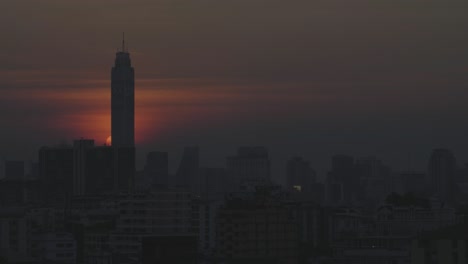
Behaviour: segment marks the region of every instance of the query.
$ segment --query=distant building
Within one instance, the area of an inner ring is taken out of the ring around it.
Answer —
[[[359,197],[360,201],[369,204],[376,205],[380,203],[384,200],[386,196],[392,192],[392,188],[391,184],[387,184],[392,176],[390,168],[384,165],[381,160],[375,157],[364,157],[366,158],[361,158],[356,161],[356,170],[358,182],[357,196]]]
[[[429,161],[428,172],[430,183],[431,189],[434,195],[443,201],[448,202],[454,202],[454,198],[456,188],[455,184],[456,162],[455,158],[453,154],[450,150],[446,149],[434,149],[432,153]]]
[[[189,190],[196,193],[199,193],[199,179],[198,175],[199,165],[199,148],[195,146],[185,147],[184,150],[181,161],[176,174],[176,187],[180,188],[184,188],[185,190]]]
[[[316,179],[315,171],[311,168],[309,162],[304,160],[300,157],[294,157],[287,162],[287,190],[294,190],[300,192],[311,192],[312,184],[315,183]]]
[[[223,168],[199,168],[199,186],[200,188],[198,193],[195,194],[199,195],[203,200],[219,200],[223,199],[226,193],[226,189],[228,189],[228,186],[226,186],[226,170]]]
[[[39,178],[41,182],[43,198],[49,204],[58,204],[62,205],[69,200],[73,193],[74,158],[74,149],[70,146],[60,146],[56,147],[42,147],[39,151]]]
[[[357,176],[353,157],[345,155],[334,155],[331,160],[331,170],[327,176],[326,182],[327,188],[326,186],[327,202],[330,204],[337,205],[346,203],[350,203],[354,199],[358,184],[358,180]]]
[[[231,184],[231,188],[236,189],[240,188],[244,184],[263,184],[270,181],[270,161],[267,149],[264,147],[259,146],[255,147],[240,147],[237,152],[237,155],[228,157],[227,160],[227,174],[228,180]]]
[[[41,191],[39,183],[41,183],[37,180],[31,180],[9,179],[0,179],[0,206],[17,206],[27,204],[31,205],[35,204],[39,204],[41,201]]]
[[[124,147],[118,148],[107,146],[94,146],[94,140],[84,139],[74,141],[73,147],[68,146],[52,147],[54,148],[44,147],[39,150],[39,173],[42,186],[42,190],[45,200],[48,204],[63,204],[73,196],[98,194],[102,192],[125,192],[133,190],[135,170],[135,149]]]
[[[94,140],[87,139],[74,140],[73,151],[73,195],[84,195],[86,192],[87,164],[87,156],[88,150],[94,147]]]
[[[146,163],[144,169],[144,181],[150,186],[154,186],[160,188],[167,188],[169,185],[169,169],[168,152],[163,152],[154,151],[147,154]]]
[[[426,174],[422,172],[403,172],[399,174],[399,175],[402,185],[402,192],[400,193],[408,193],[410,192],[416,194],[416,195],[425,196],[429,195],[427,185]]]
[[[117,192],[120,190],[117,188],[118,180],[116,166],[117,164],[115,154],[121,149],[105,146],[96,146],[86,150],[85,167],[85,184],[84,195],[96,195],[102,193]],[[131,178],[131,175],[127,176]]]

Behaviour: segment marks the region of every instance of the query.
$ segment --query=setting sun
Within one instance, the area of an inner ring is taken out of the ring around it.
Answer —
[[[106,145],[111,146],[112,142],[111,136],[108,136],[106,140]]]

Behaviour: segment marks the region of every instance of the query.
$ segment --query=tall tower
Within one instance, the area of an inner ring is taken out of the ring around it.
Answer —
[[[117,147],[134,147],[134,70],[131,64],[130,55],[125,47],[125,41],[123,37],[122,42],[122,50],[117,52],[116,55],[115,64],[111,72],[111,130],[112,146]]]

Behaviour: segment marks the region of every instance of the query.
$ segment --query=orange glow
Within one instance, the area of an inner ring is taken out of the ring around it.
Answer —
[[[141,79],[136,81],[135,88],[135,143],[139,145],[159,140],[163,137],[172,135],[174,131],[183,131],[188,127],[201,127],[205,124],[228,119],[233,117],[240,118],[244,114],[248,117],[251,111],[243,105],[249,105],[252,100],[251,91],[245,85],[227,85],[214,80],[184,79]],[[95,139],[96,145],[110,145],[109,133],[111,133],[110,80],[99,80],[71,79],[61,81],[56,87],[42,88],[53,82],[52,80],[37,80],[37,85],[42,89],[30,89],[27,94],[19,93],[12,89],[5,91],[4,96],[27,105],[32,105],[36,108],[48,109],[48,117],[41,122],[46,125],[48,130],[69,140],[80,138],[88,138]],[[262,94],[263,99],[272,102],[278,101],[276,94]],[[243,93],[233,93],[243,89]],[[285,100],[286,96],[282,96],[280,100]]]
[[[106,138],[106,144],[107,146],[111,146],[112,145],[112,141],[111,136],[108,136],[107,140]]]

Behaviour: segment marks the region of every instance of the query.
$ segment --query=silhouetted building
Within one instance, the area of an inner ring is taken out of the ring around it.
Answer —
[[[114,66],[111,72],[111,135],[113,152],[114,190],[127,191],[134,188],[135,168],[135,150],[134,127],[134,69],[131,65],[130,55],[125,48],[124,38],[122,41],[122,50],[116,53],[116,57]]]
[[[416,194],[416,195],[425,196],[429,195],[427,185],[426,174],[421,172],[404,172],[399,174],[400,179],[401,177],[402,187],[402,193],[408,193],[410,192]]]
[[[84,194],[89,195],[93,195],[112,192],[118,192],[119,190],[117,186],[119,182],[117,178],[116,163],[115,156],[116,152],[122,150],[116,148],[104,146],[95,146],[86,150],[85,164],[86,162],[85,171],[86,175],[85,180],[85,190]],[[128,192],[128,188],[123,190]]]
[[[227,169],[228,179],[231,184],[231,187],[235,189],[239,188],[242,184],[263,184],[270,181],[270,162],[267,149],[264,147],[258,146],[256,147],[240,147],[237,152],[236,156],[227,157]]]
[[[454,156],[450,150],[446,149],[434,149],[431,155],[429,162],[428,171],[431,189],[434,195],[443,201],[448,202],[453,202],[455,190],[455,183],[456,161]]]
[[[361,201],[365,201],[366,203],[376,205],[381,202],[390,192],[391,194],[390,186],[386,186],[386,182],[389,177],[391,177],[391,173],[390,168],[384,165],[381,160],[374,157],[364,157],[366,158],[361,158],[356,161],[356,171],[358,175],[359,183],[359,194]]]
[[[116,53],[115,64],[111,72],[111,132],[112,146],[117,147],[134,147],[134,69],[131,65],[130,54],[125,50],[124,39],[122,45],[122,50]]]
[[[50,204],[63,204],[70,198],[73,193],[73,175],[74,151],[72,147],[68,146],[61,146],[57,147],[42,147],[39,151],[39,172],[43,195],[46,202]]]
[[[134,189],[135,179],[136,166],[135,161],[135,147],[122,147],[118,148],[112,147],[114,149],[113,154],[114,152],[114,180],[115,178],[114,186],[114,190],[122,192],[126,192],[130,191]]]
[[[160,188],[167,188],[169,184],[168,179],[169,181],[169,171],[168,152],[159,152],[155,151],[147,153],[146,163],[144,169],[144,182],[148,183],[148,185],[153,186]]]
[[[73,151],[73,195],[82,195],[86,194],[86,189],[87,167],[87,156],[88,150],[94,147],[94,140],[87,139],[74,140]]]
[[[23,205],[27,203],[31,205],[39,203],[41,200],[41,191],[39,187],[39,180],[31,180],[9,179],[0,179],[0,206],[4,206]]]
[[[198,193],[202,199],[207,200],[214,200],[223,198],[227,188],[226,183],[226,170],[223,168],[199,168],[199,184],[200,188]]]
[[[46,202],[64,204],[71,196],[84,195],[89,195],[113,192],[127,192],[133,189],[135,169],[135,148],[131,147],[125,147],[117,148],[106,146],[94,146],[94,141],[86,139],[74,140],[74,147],[65,146],[53,148],[44,147],[39,150],[39,171],[43,194]]]
[[[193,192],[199,192],[200,187],[199,186],[199,179],[198,175],[199,165],[199,148],[195,146],[190,147],[185,147],[181,161],[176,174],[176,186],[184,188]]]
[[[293,189],[300,192],[310,192],[313,183],[315,183],[315,172],[310,166],[309,162],[304,160],[300,157],[294,157],[288,161],[287,166],[287,186],[288,190]]]
[[[355,166],[353,157],[344,155],[334,155],[332,158],[332,166],[331,170],[328,174],[327,179],[327,190],[326,190],[328,202],[332,204],[337,204],[348,203],[352,201],[355,192],[358,184],[358,180],[356,174]]]

